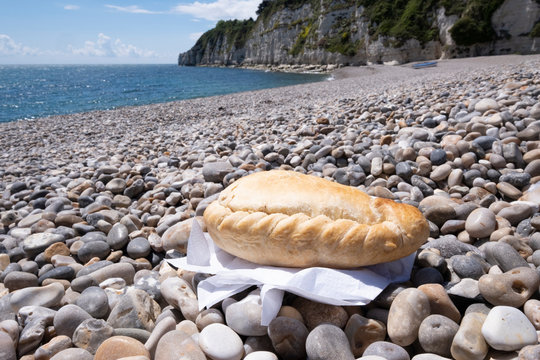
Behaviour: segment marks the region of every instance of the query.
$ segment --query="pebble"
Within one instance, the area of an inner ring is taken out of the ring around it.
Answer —
[[[354,356],[357,357],[362,355],[367,347],[374,342],[384,340],[386,336],[386,326],[381,322],[373,319],[369,319],[357,314],[353,314],[349,319],[345,328],[344,331],[349,341]]]
[[[188,320],[195,322],[199,312],[197,298],[190,285],[183,279],[175,277],[170,277],[161,283],[161,294],[168,304],[175,307],[176,309],[181,311],[184,317]]]
[[[305,345],[309,332],[305,325],[300,321],[293,318],[282,316],[278,316],[269,323],[268,330],[268,335],[272,343],[273,347],[279,356],[285,359],[298,359],[306,357]]]
[[[506,272],[516,268],[523,267],[528,267],[527,261],[510,245],[504,242],[490,243],[483,244],[479,249],[483,251],[485,258],[490,264],[499,266],[502,271]]]
[[[307,355],[310,360],[353,360],[355,358],[350,349],[350,345],[344,332],[337,326],[330,324],[321,324],[311,330],[306,340],[306,351]]]
[[[537,292],[540,284],[540,276],[537,271],[528,267],[520,267],[501,274],[487,274],[482,276],[479,280],[478,285],[481,295],[490,303],[494,305],[502,305],[516,307],[521,307],[533,294]]]
[[[75,330],[72,337],[74,345],[78,347],[86,350],[92,354],[95,354],[100,345],[114,334],[114,329],[102,319],[97,319],[89,318],[80,323]]]
[[[484,359],[489,349],[482,333],[482,327],[485,321],[487,315],[482,313],[474,312],[470,312],[464,315],[458,330],[452,341],[451,350],[452,357],[457,360],[480,360]]]
[[[107,243],[112,250],[118,250],[123,248],[129,241],[129,233],[127,228],[124,224],[120,223],[115,223],[109,231],[107,235]]]
[[[438,315],[430,315],[423,320],[420,326],[419,331],[418,340],[424,351],[442,356],[449,357],[451,356],[450,348],[453,340],[459,328],[458,324],[452,320],[442,315]]]
[[[9,300],[11,306],[15,311],[25,306],[35,306],[54,307],[60,304],[60,302],[65,293],[64,287],[58,283],[52,283],[48,285],[40,287],[29,287],[15,291]]]
[[[143,356],[150,357],[149,351],[145,349],[143,344],[132,338],[124,336],[113,336],[104,341],[98,348],[94,357],[94,360],[110,360],[119,359],[124,357],[137,356]]]
[[[536,330],[524,314],[516,308],[507,306],[496,306],[491,309],[482,326],[482,334],[489,345],[496,350],[509,351],[518,350],[527,345],[536,345],[538,341]]]
[[[138,289],[132,288],[123,295],[120,298],[109,314],[107,321],[113,328],[130,328],[145,329],[149,331],[152,331],[155,325],[155,321],[161,312],[160,306],[144,291]]]
[[[0,358],[7,360],[16,360],[17,358],[16,352],[15,349],[16,349],[15,345],[13,341],[9,335],[3,332],[0,332]]]
[[[366,349],[361,359],[365,359],[371,356],[378,356],[384,359],[389,360],[410,360],[410,356],[404,348],[398,345],[391,342],[383,341],[378,341],[369,345]]]
[[[240,360],[242,357],[244,352],[242,339],[229,327],[223,324],[214,323],[207,326],[202,330],[199,336],[199,345],[202,351],[209,357],[215,360]]]
[[[343,307],[320,303],[302,298],[298,297],[293,304],[293,305],[300,313],[305,322],[307,328],[311,330],[320,324],[325,323],[333,324],[340,328],[344,328],[348,319],[348,315]]]
[[[180,358],[188,360],[206,360],[207,358],[199,346],[190,336],[190,335],[180,330],[174,330],[168,332],[162,336],[157,345],[154,360],[174,360],[180,357]]]
[[[65,335],[71,338],[74,332],[79,325],[84,321],[93,317],[85,311],[79,307],[75,305],[68,304],[64,306],[55,314],[54,319],[54,325],[57,335]]]
[[[480,209],[473,210],[467,218],[465,225],[465,228],[469,235],[474,238],[484,238],[489,236],[496,228],[497,223],[496,221],[495,214],[488,209],[484,208],[478,208]]]
[[[244,356],[244,360],[278,360],[277,356],[271,352],[267,351],[258,351],[248,354],[245,358]]]
[[[225,313],[226,324],[239,334],[246,336],[261,336],[267,334],[267,327],[262,325],[261,326],[262,308],[262,303],[259,289],[257,289],[248,294],[246,297],[238,302],[234,302],[227,306]]]
[[[417,339],[419,328],[422,322],[430,313],[429,299],[423,292],[415,288],[408,288],[398,294],[392,303],[390,310],[387,327],[388,335],[393,343],[402,346],[407,346],[411,344]]]
[[[59,352],[49,359],[52,360],[70,360],[74,359],[81,360],[93,360],[94,356],[86,350],[78,348],[70,348]]]
[[[452,320],[457,323],[460,323],[461,315],[459,311],[455,305],[452,301],[442,285],[438,284],[425,284],[418,287],[418,290],[422,291],[428,298],[430,306],[430,310],[431,314],[439,314],[444,316]]]
[[[77,299],[75,304],[84,310],[94,318],[104,318],[108,314],[109,310],[109,304],[107,295],[105,291],[99,287],[92,286],[85,289]]]

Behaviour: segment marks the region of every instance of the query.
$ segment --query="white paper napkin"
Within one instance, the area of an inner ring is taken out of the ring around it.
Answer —
[[[332,305],[365,305],[379,295],[386,286],[393,282],[400,282],[409,280],[415,257],[414,253],[404,258],[391,262],[350,270],[340,270],[322,267],[300,268],[293,268],[262,266],[231,255],[216,246],[208,233],[203,233],[197,221],[193,221],[191,233],[188,242],[187,257],[167,260],[171,265],[181,269],[215,275],[200,282],[197,289],[199,308],[209,307],[224,299],[255,285],[261,288],[262,311],[262,325],[268,325],[277,314],[281,306],[285,290],[311,300]]]

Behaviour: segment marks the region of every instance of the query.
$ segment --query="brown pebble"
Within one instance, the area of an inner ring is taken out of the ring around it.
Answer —
[[[122,336],[113,336],[103,342],[97,350],[93,360],[116,360],[123,357],[134,356],[145,356],[149,358],[150,354],[141,342],[130,337]]]
[[[348,316],[343,307],[339,306],[324,304],[308,300],[307,299],[298,297],[293,303],[293,307],[299,311],[303,318],[307,327],[310,331],[322,323],[329,323],[337,326],[340,328],[344,328],[348,320]]]
[[[461,314],[448,295],[446,291],[442,285],[433,283],[431,284],[425,284],[418,287],[418,289],[428,296],[429,304],[430,304],[431,314],[439,314],[445,316],[450,319],[459,324],[461,318]]]
[[[44,251],[44,255],[45,261],[50,262],[51,262],[51,258],[55,255],[59,255],[68,256],[70,255],[70,250],[65,243],[61,242],[58,242],[51,245]]]

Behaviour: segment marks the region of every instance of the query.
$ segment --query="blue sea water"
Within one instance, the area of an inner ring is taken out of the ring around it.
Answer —
[[[152,104],[201,97],[320,81],[326,79],[329,75],[281,73],[229,68],[185,67],[165,64],[161,65],[0,65],[0,122],[96,110],[112,109],[124,106]]]

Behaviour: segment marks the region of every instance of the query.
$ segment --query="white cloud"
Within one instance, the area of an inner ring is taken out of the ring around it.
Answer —
[[[64,6],[64,9],[67,10],[78,10],[80,7],[77,5],[68,4]]]
[[[148,58],[157,56],[155,52],[148,50],[137,48],[136,46],[129,44],[125,44],[119,39],[114,40],[110,37],[102,33],[99,33],[97,41],[86,41],[83,48],[74,48],[70,46],[71,52],[76,55],[95,57],[119,57],[142,58],[140,57]]]
[[[195,32],[197,33],[193,33],[189,34],[189,39],[194,40],[192,41],[197,41],[201,36],[204,32]]]
[[[37,49],[31,48],[15,42],[11,37],[5,34],[0,34],[0,55],[21,55],[25,56],[30,55],[37,55],[40,51]]]
[[[190,4],[181,4],[173,8],[173,12],[192,15],[194,17],[212,21],[232,19],[241,19],[256,18],[256,11],[261,0],[217,0],[210,3],[203,3],[196,1]]]
[[[106,7],[116,10],[120,12],[134,13],[137,14],[159,14],[163,12],[161,12],[148,10],[138,7],[140,6],[134,5],[128,6],[122,7],[124,6],[111,5],[107,4]]]

